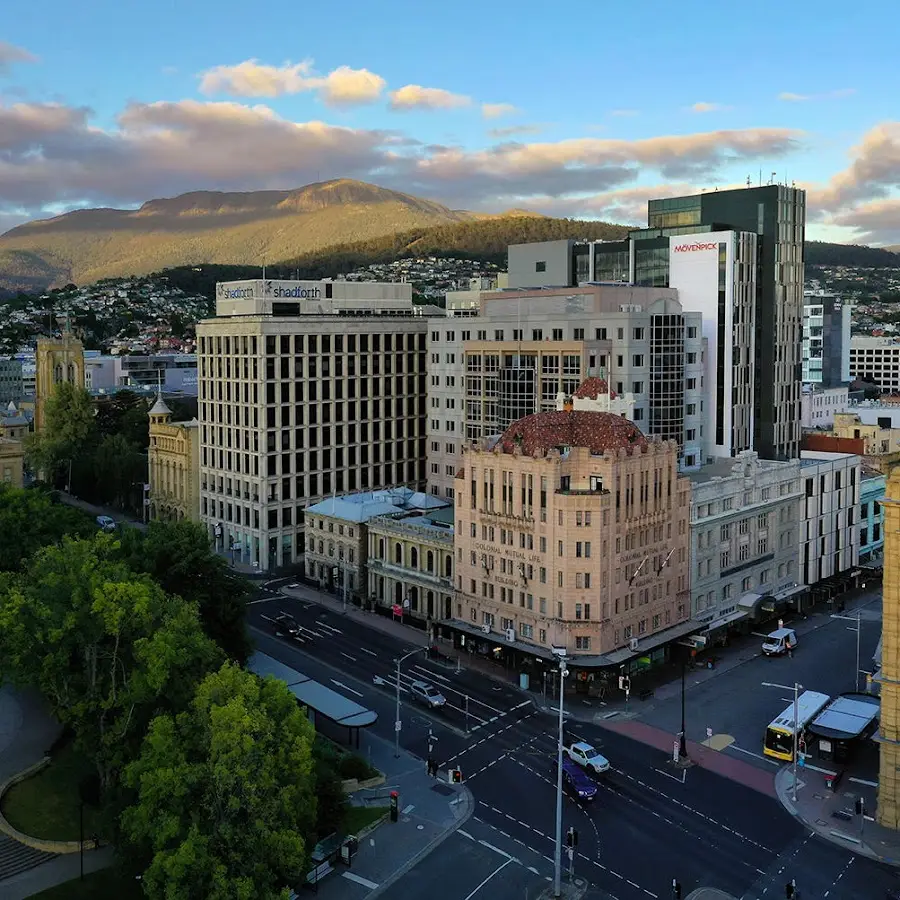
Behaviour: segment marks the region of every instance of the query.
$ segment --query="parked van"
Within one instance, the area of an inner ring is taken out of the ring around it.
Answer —
[[[770,656],[782,655],[797,648],[798,640],[795,631],[788,628],[779,628],[768,635],[765,641],[762,645],[762,650],[765,655]]]

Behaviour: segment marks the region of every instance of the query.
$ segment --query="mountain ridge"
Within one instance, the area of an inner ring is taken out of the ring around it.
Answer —
[[[133,211],[111,208],[82,209],[20,225],[0,236],[0,290],[36,292],[68,283],[86,284],[108,277],[142,276],[167,269],[200,266],[230,267],[276,265],[329,275],[350,271],[354,266],[401,256],[458,254],[487,261],[501,261],[509,243],[562,238],[619,239],[632,227],[588,220],[559,219],[516,208],[497,213],[479,213],[449,208],[438,202],[345,177],[288,190],[245,191],[192,191],[168,198],[150,199]],[[900,255],[881,248],[807,242],[807,264],[900,267]]]

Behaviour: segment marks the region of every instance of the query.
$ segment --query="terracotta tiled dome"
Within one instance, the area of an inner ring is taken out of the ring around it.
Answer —
[[[610,389],[607,381],[598,377],[589,377],[580,385],[573,395],[576,398],[592,399],[594,400],[601,396],[608,396],[611,398],[616,398],[616,393]]]
[[[607,450],[628,449],[648,446],[648,440],[634,423],[625,418],[611,413],[573,410],[541,413],[525,417],[513,423],[500,438],[498,445],[503,452],[512,454],[517,446],[522,453],[533,456],[560,447],[587,447],[592,454],[601,454]]]

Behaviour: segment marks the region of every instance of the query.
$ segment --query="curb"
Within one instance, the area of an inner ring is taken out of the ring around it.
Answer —
[[[62,855],[79,852],[82,848],[86,850],[100,849],[94,845],[94,840],[78,841],[58,841],[36,838],[23,833],[14,828],[0,811],[0,832],[19,843],[30,848],[53,854]],[[36,774],[48,766],[52,760],[50,756],[44,756],[41,760],[8,779],[0,787],[0,802],[10,788]],[[100,847],[106,846],[102,841]]]
[[[464,785],[460,793],[466,797],[466,810],[457,820],[438,835],[376,888],[367,895],[366,900],[372,900],[383,893],[412,869],[454,833],[463,826],[474,813],[475,805],[474,799],[468,787]]]

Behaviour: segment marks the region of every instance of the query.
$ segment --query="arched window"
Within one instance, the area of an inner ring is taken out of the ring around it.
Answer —
[[[410,564],[411,568],[418,568],[418,550],[413,546],[410,550]]]
[[[75,365],[72,363],[68,363],[68,373],[67,378],[68,382],[74,384],[75,382]]]
[[[385,559],[385,542],[383,538],[379,538],[378,543],[378,553],[377,555],[379,559]]]
[[[403,551],[402,544],[398,542],[395,545],[395,552],[394,556],[396,564],[402,565],[403,559]]]
[[[444,571],[444,578],[452,578],[453,570],[453,566],[452,555],[448,554],[445,558]]]
[[[62,364],[57,363],[54,368],[54,383],[58,383],[62,382],[63,378],[63,368]]]
[[[434,552],[428,549],[426,558],[427,566],[427,570],[430,574],[434,572]]]

